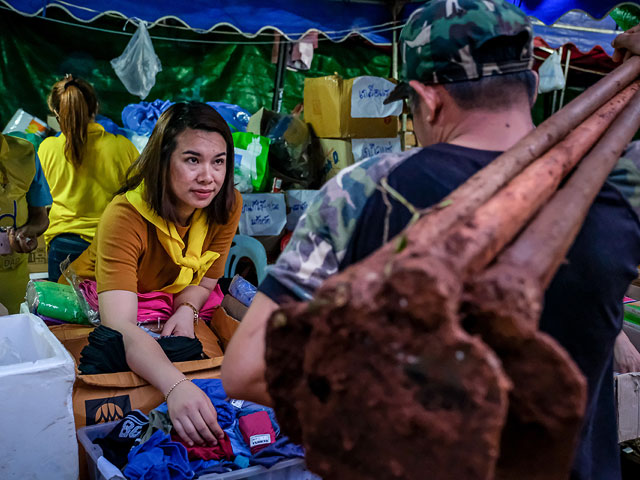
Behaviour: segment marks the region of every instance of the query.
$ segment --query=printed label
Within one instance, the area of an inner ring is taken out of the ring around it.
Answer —
[[[231,405],[235,407],[241,409],[244,403],[244,402],[245,401],[237,399],[233,399],[231,400],[230,401]]]
[[[270,444],[271,442],[271,438],[270,434],[261,434],[257,435],[254,435],[250,437],[250,447],[252,448],[256,446]]]
[[[131,407],[129,395],[118,396],[105,398],[85,400],[86,426],[123,419],[125,415],[131,411]]]

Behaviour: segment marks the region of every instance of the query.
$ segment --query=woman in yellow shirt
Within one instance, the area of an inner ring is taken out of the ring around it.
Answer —
[[[60,136],[47,138],[40,145],[38,155],[54,201],[49,216],[50,225],[44,235],[49,251],[49,279],[55,281],[60,275],[60,262],[69,256],[73,260],[85,250],[93,239],[100,216],[115,194],[123,185],[127,169],[139,155],[137,149],[126,137],[106,132],[103,127],[94,121],[98,110],[98,100],[94,89],[87,81],[68,75],[53,85],[48,100],[49,107],[58,119],[62,132]]]

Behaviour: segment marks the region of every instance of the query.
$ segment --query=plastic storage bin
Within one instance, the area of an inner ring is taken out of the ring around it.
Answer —
[[[0,476],[3,480],[14,479],[46,480],[53,479],[75,479],[78,475],[78,454],[72,406],[72,392],[75,375],[74,363],[69,353],[49,330],[41,319],[31,314],[20,314],[0,317],[0,397],[2,401],[2,411],[0,415],[0,450],[2,458],[0,462]]]
[[[199,480],[238,480],[242,479],[263,480],[321,480],[321,478],[306,470],[304,459],[291,459],[281,461],[269,469],[261,466],[254,466],[239,470],[222,474],[207,474],[199,477]],[[106,436],[118,421],[83,427],[77,431],[78,439],[86,451],[89,474],[91,480],[113,480],[126,478],[113,466],[113,469],[122,476],[108,475],[107,470],[101,467],[102,450],[100,446],[93,443],[94,439]]]

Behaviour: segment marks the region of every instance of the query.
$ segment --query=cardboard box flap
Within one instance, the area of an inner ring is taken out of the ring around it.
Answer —
[[[217,308],[213,315],[209,327],[218,338],[222,345],[222,349],[225,350],[228,344],[240,323],[239,321],[228,315],[224,308]]]
[[[76,367],[76,381],[84,383],[91,386],[109,388],[130,388],[149,385],[147,381],[133,372],[122,372],[106,374],[86,375],[81,374]],[[220,367],[224,357],[218,357],[206,359],[183,362],[174,362],[173,365],[185,374],[191,374],[194,376],[199,371]]]

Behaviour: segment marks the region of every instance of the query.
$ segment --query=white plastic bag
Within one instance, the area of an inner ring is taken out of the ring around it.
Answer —
[[[163,69],[159,58],[155,53],[150,37],[145,25],[145,22],[141,21],[138,26],[138,29],[128,44],[121,56],[111,60],[111,64],[119,78],[130,93],[144,99],[155,84],[155,75]]]
[[[538,93],[544,93],[556,90],[560,90],[564,88],[565,84],[565,80],[561,64],[561,58],[557,51],[553,51],[542,64],[538,69],[538,73],[540,78],[538,90]]]

